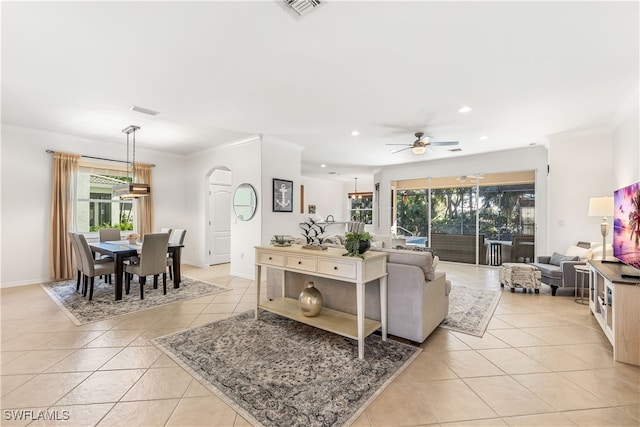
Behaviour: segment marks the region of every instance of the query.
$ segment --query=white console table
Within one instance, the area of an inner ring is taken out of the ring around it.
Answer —
[[[614,360],[635,365],[640,365],[640,279],[631,279],[623,277],[623,266],[615,263],[604,263],[600,261],[590,260],[588,264],[590,272],[590,290],[589,297],[590,309],[595,318],[613,347],[613,356]]]
[[[364,338],[378,329],[382,328],[382,340],[387,341],[387,287],[386,254],[381,252],[366,252],[364,258],[343,256],[347,252],[342,248],[329,248],[325,250],[316,250],[304,249],[299,245],[293,245],[289,247],[261,246],[256,247],[255,262],[256,301],[255,318],[259,320],[259,310],[262,309],[330,332],[358,340],[358,355],[361,360],[364,356]],[[299,308],[297,299],[285,297],[285,284],[283,279],[282,288],[283,297],[270,301],[260,302],[261,275],[263,266],[282,270],[338,280],[355,284],[357,316],[323,307],[321,313],[315,317],[305,317]],[[381,317],[380,321],[365,318],[365,284],[375,279],[380,279],[380,291]]]

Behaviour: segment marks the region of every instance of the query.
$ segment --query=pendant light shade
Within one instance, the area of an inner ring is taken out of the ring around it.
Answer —
[[[113,197],[119,197],[120,199],[135,198],[149,195],[151,191],[149,184],[130,182],[113,187]],[[133,173],[133,167],[135,164],[135,132],[141,128],[135,125],[131,125],[121,131],[127,135],[127,177],[128,179],[131,173],[132,182],[134,178]],[[129,162],[129,145],[130,135],[132,135],[132,162]]]

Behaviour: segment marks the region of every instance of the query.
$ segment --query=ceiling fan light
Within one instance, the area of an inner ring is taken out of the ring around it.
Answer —
[[[426,151],[426,147],[424,146],[416,146],[412,147],[412,152],[415,154],[422,154]]]

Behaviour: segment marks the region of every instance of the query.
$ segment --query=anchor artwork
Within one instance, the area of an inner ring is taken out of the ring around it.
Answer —
[[[273,178],[273,212],[293,212],[293,181],[279,179]]]

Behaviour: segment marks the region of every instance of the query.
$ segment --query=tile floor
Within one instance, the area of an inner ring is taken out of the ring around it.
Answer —
[[[574,303],[572,291],[560,292],[553,298],[545,285],[540,294],[511,293],[500,288],[497,282],[497,268],[442,263],[441,268],[455,284],[501,290],[502,298],[485,335],[479,338],[438,328],[422,346],[423,352],[369,407],[354,426],[422,426],[426,425],[555,426],[581,425],[600,426],[640,426],[640,367],[613,362],[611,347],[586,306]],[[149,339],[253,308],[256,292],[250,281],[229,276],[227,264],[204,269],[184,266],[184,274],[230,287],[231,291],[83,326],[75,326],[38,285],[3,289],[1,301],[1,391],[2,425],[41,425],[45,423],[13,419],[16,415],[41,410],[61,420],[47,425],[246,426],[250,424],[153,346]]]

